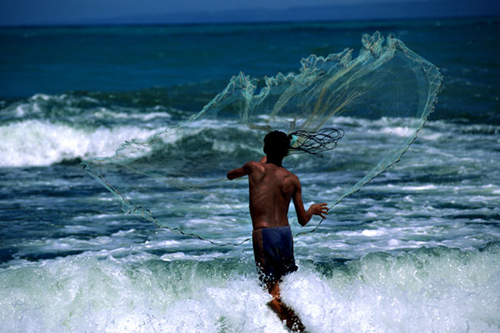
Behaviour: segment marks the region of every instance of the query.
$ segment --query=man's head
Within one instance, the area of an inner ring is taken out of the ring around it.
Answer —
[[[275,131],[268,133],[264,139],[264,152],[268,157],[277,158],[281,159],[287,156],[290,142],[288,136],[284,132],[278,131]]]

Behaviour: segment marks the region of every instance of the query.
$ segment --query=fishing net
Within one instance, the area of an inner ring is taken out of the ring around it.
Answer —
[[[390,36],[385,38],[378,33],[362,37],[362,47],[356,58],[351,49],[324,57],[312,55],[302,60],[299,72],[294,74],[279,74],[259,80],[240,73],[232,78],[226,88],[199,112],[188,119],[161,131],[147,140],[134,140],[123,144],[113,156],[84,161],[84,169],[110,191],[121,202],[123,211],[184,235],[204,239],[219,245],[235,244],[247,241],[249,221],[248,197],[241,197],[248,185],[246,181],[228,181],[225,176],[229,170],[239,167],[249,160],[258,160],[263,156],[262,141],[266,133],[272,130],[280,130],[287,133],[302,131],[316,132],[326,128],[338,128],[343,136],[336,150],[322,152],[323,158],[291,151],[291,156],[285,158],[284,165],[300,176],[314,172],[318,177],[324,198],[314,198],[315,203],[326,198],[330,209],[398,161],[414,140],[435,106],[442,79],[438,68],[409,49],[399,40]],[[305,231],[311,232],[319,228],[320,223]],[[247,221],[243,228],[237,222],[243,220]]]

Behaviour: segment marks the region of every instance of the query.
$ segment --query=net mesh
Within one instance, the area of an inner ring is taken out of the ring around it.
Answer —
[[[327,128],[323,128],[318,131],[314,132],[299,130],[288,135],[290,141],[289,150],[289,154],[298,153],[307,153],[319,157],[323,157],[322,153],[336,148],[339,140],[343,137],[345,133],[343,129]]]
[[[442,79],[438,68],[406,47],[402,41],[390,36],[385,38],[378,33],[362,37],[362,47],[357,57],[353,57],[353,50],[349,49],[324,57],[312,55],[301,61],[300,71],[295,74],[279,74],[259,80],[240,73],[231,79],[227,87],[199,112],[183,122],[160,131],[147,140],[134,140],[124,143],[113,156],[98,158],[83,162],[84,169],[111,192],[121,202],[123,211],[187,236],[203,239],[218,245],[238,244],[246,241],[247,229],[232,228],[233,235],[228,236],[227,226],[216,224],[218,220],[248,219],[248,203],[235,195],[248,186],[245,181],[229,182],[225,177],[226,173],[252,159],[259,160],[262,155],[262,139],[270,130],[280,130],[289,133],[300,131],[320,131],[325,128],[342,128],[345,133],[336,150],[322,153],[324,159],[306,155],[287,157],[293,172],[306,172],[313,170],[322,175],[322,188],[331,188],[328,204],[330,209],[398,161],[414,140],[435,106]],[[304,232],[314,232],[321,223]]]

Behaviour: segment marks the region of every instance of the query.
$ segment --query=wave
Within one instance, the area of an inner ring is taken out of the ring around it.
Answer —
[[[162,130],[161,125],[170,120],[169,113],[160,111],[130,114],[107,110],[94,113],[96,117],[114,119],[114,125],[110,126],[69,122],[56,122],[45,119],[31,119],[11,122],[0,126],[0,154],[4,157],[0,162],[0,167],[16,167],[47,166],[71,160],[83,160],[112,155],[126,142],[133,140],[140,142],[148,139]],[[248,132],[248,137],[243,138],[234,131],[235,124],[231,121],[204,120],[195,122],[182,133],[178,132],[159,144],[154,151],[147,151],[143,158],[150,159],[156,153],[172,155],[174,157],[202,144],[216,153],[230,154],[233,161],[242,162],[250,158],[257,158],[262,152],[252,148],[247,142],[251,140],[262,141],[260,137]],[[359,118],[339,117],[335,125],[345,129],[349,136],[354,136],[358,140],[370,142],[372,146],[382,144],[381,138],[399,137],[406,132],[405,120],[397,118],[385,118],[373,121]],[[480,135],[489,136],[499,131],[497,126],[489,125],[480,126],[476,125],[456,127],[441,121],[431,122],[419,140],[445,142],[450,140],[449,136],[442,133],[456,133],[456,141],[470,141]],[[334,156],[337,160],[350,150],[347,141],[338,147],[339,154]],[[237,131],[244,131],[243,127],[239,126]]]
[[[29,119],[12,121],[0,126],[0,152],[4,158],[0,162],[0,167],[17,167],[46,166],[72,160],[81,160],[113,155],[125,143],[131,141],[141,142],[162,131],[161,125],[170,122],[170,113],[162,111],[128,113],[124,111],[98,110],[93,113],[93,117],[106,120],[99,123],[84,119],[79,122],[65,121],[54,121],[47,119]],[[185,153],[197,146],[203,145],[217,153],[231,154],[232,158],[241,162],[252,156],[256,156],[262,153],[251,148],[247,143],[250,138],[256,142],[263,140],[243,127],[237,125],[232,121],[199,120],[182,132],[177,132],[161,142],[155,150],[145,152],[144,158],[149,159],[153,153],[176,155]],[[337,124],[353,132],[365,133],[366,139],[390,135],[398,136],[406,130],[401,126],[402,120],[386,118],[374,121],[344,117],[340,117]],[[241,138],[241,131],[249,133],[247,138]],[[235,126],[238,127],[239,134],[235,132]]]
[[[104,123],[112,121],[118,121],[139,120],[148,122],[157,118],[163,121],[171,119],[173,115],[184,114],[181,110],[166,106],[159,100],[149,101],[151,91],[115,94],[95,92],[91,93],[70,93],[58,95],[36,94],[29,98],[11,103],[0,110],[0,120],[7,121],[15,121],[33,119],[57,121],[65,120],[77,123]]]
[[[185,111],[197,107],[192,100],[202,96],[209,97],[205,83],[193,86],[180,86],[169,90],[154,88],[124,93],[81,92],[56,95],[36,94],[29,98],[3,105],[0,111],[0,152],[4,158],[0,162],[0,167],[16,167],[47,166],[67,161],[77,161],[113,155],[125,142],[135,139],[139,141],[144,140],[161,131],[164,127],[173,125],[191,116],[194,111]],[[205,135],[218,137],[215,144],[208,147],[220,153],[227,153],[239,162],[260,154],[262,152],[250,149],[242,139],[230,133],[231,121],[195,121],[186,136],[177,136],[159,146],[158,151],[179,154],[198,144],[208,144],[200,133],[201,129],[205,129]],[[355,135],[357,140],[367,140],[371,145],[380,143],[382,137],[400,137],[406,135],[408,128],[408,119],[386,117],[375,120],[340,116],[332,126],[338,126],[348,130],[347,135]],[[495,125],[467,124],[455,124],[443,121],[430,121],[420,140],[446,141],[449,135],[443,134],[453,132],[457,138],[467,140],[478,135],[495,135],[499,133],[499,127]],[[346,151],[341,144],[337,151]],[[260,141],[260,137],[251,138]]]
[[[0,298],[3,302],[0,317],[5,331],[72,332],[98,331],[169,332],[285,332],[284,326],[266,305],[270,297],[259,285],[252,260],[210,258],[206,261],[173,253],[169,262],[151,254],[138,253],[122,258],[109,257],[98,260],[104,254],[95,252],[38,262],[19,262],[9,268],[0,269]],[[322,263],[299,259],[300,270],[286,277],[282,285],[282,297],[298,314],[311,332],[359,332],[498,332],[500,328],[498,300],[500,296],[500,254],[498,244],[492,244],[485,249],[464,251],[446,248],[422,249],[397,255],[375,253],[353,260]]]
[[[0,152],[2,156],[0,167],[47,166],[69,160],[85,159],[100,156],[111,155],[123,142],[136,138],[144,139],[152,135],[155,130],[142,129],[134,126],[122,126],[111,128],[102,126],[95,128],[87,127],[79,127],[69,124],[53,123],[47,120],[25,120],[0,126]]]

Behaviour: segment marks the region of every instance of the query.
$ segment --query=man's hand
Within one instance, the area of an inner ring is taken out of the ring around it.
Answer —
[[[312,214],[313,215],[317,215],[321,217],[323,219],[325,219],[328,214],[328,210],[329,210],[326,203],[323,203],[319,204],[314,204],[310,206],[309,210]]]

